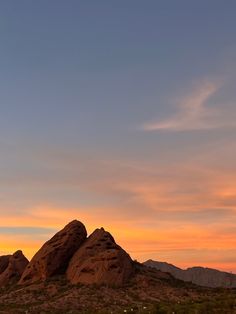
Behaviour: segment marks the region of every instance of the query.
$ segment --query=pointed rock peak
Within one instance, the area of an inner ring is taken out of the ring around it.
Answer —
[[[87,236],[87,232],[85,227],[83,223],[77,220],[74,220],[69,223],[61,230],[55,234],[52,238],[45,243],[45,245],[47,244],[54,243],[54,241],[56,241],[60,239],[65,242],[66,238],[67,239],[69,240],[72,236],[72,238],[77,236],[78,240],[82,235],[82,237],[84,240]]]
[[[63,274],[66,271],[69,261],[73,255],[75,253],[85,240],[87,236],[87,232],[85,227],[80,221],[74,220],[68,224],[60,231],[53,236],[50,240],[45,243],[35,255],[30,262],[23,274],[20,280],[19,284],[32,283],[39,280],[45,280],[55,275]]]
[[[23,252],[21,250],[17,250],[14,254],[13,252],[13,257],[18,258],[24,256]]]
[[[108,241],[108,238],[111,242],[115,243],[115,241],[112,235],[107,231],[106,232],[104,228],[97,229],[96,228],[93,232],[89,237],[90,241],[96,241],[100,239],[100,240],[106,242],[104,241]],[[104,240],[101,240],[102,239]]]
[[[84,226],[84,224],[78,220],[74,219],[76,220],[73,220],[67,224],[64,228],[64,229],[76,226]]]
[[[133,263],[130,257],[121,247],[116,244],[114,239],[110,233],[101,228],[102,229],[96,229],[88,238],[83,245],[79,248],[70,261],[67,271],[67,277],[73,285],[77,283],[92,284],[96,284],[121,285],[127,282],[133,272]]]
[[[0,282],[0,286],[4,286],[11,283],[16,283],[19,279],[24,271],[26,267],[29,262],[25,256],[23,255],[22,251],[18,250],[12,255],[0,257]],[[3,264],[4,264],[4,267],[1,267]],[[3,263],[1,263],[1,259],[2,261]]]

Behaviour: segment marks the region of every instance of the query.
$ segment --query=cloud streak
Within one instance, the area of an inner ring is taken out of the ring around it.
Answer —
[[[208,81],[204,81],[186,96],[181,99],[178,103],[178,110],[174,115],[167,119],[161,121],[157,121],[151,122],[144,124],[143,129],[146,131],[168,131],[177,132],[195,130],[203,130],[220,128],[227,127],[233,127],[232,123],[227,118],[219,108],[213,108],[208,105],[209,99],[217,93],[221,86],[219,83]]]
[[[23,178],[22,174],[24,169],[17,172],[5,171],[4,177],[1,181],[0,214],[0,241],[2,254],[11,253],[21,248],[29,259],[37,250],[56,230],[60,230],[65,223],[73,219],[78,219],[84,222],[90,234],[96,227],[102,226],[113,234],[118,243],[139,260],[144,260],[149,258],[165,260],[183,266],[192,266],[198,264],[217,267],[236,272],[235,266],[231,261],[235,254],[235,248],[236,186],[234,154],[236,147],[233,141],[217,141],[206,147],[189,153],[184,150],[180,158],[176,158],[178,151],[172,154],[172,162],[161,162],[157,160],[148,162],[130,159],[100,158],[96,156],[85,158],[78,152],[70,152],[62,154],[54,147],[49,150],[43,150],[43,156],[33,150],[32,154],[18,158],[27,164],[34,160],[35,171],[26,171]],[[229,256],[229,262],[218,259],[218,255]],[[192,252],[197,252],[192,259]]]

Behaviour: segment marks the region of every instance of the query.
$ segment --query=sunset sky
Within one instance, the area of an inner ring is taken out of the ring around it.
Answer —
[[[0,2],[0,215],[0,255],[7,254],[21,248],[29,259],[45,241],[71,220],[78,219],[86,225],[89,233],[102,226],[113,234],[117,242],[127,250],[133,258],[143,261],[150,258],[169,262],[181,267],[204,266],[236,272],[236,1],[212,0],[98,0],[85,1],[75,0],[6,0]]]

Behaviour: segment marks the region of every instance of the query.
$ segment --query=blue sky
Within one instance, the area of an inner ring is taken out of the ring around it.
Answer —
[[[1,240],[6,238],[7,229],[22,238],[22,246],[28,255],[55,229],[75,218],[85,220],[91,229],[98,223],[113,231],[120,242],[138,258],[157,258],[187,266],[198,263],[233,270],[232,259],[236,262],[235,243],[235,202],[236,198],[235,179],[235,119],[236,43],[235,39],[236,19],[236,3],[232,1],[203,0],[197,1],[101,1],[25,1],[8,0],[0,2],[0,142],[1,146],[0,163],[0,216],[2,224],[0,228]],[[191,243],[185,243],[186,233],[190,239],[199,239],[192,249],[196,254],[188,254]],[[13,239],[0,251],[9,252],[19,245]],[[222,239],[220,252],[216,251],[214,239],[220,232]],[[164,239],[172,236],[172,230],[178,230],[177,241],[165,243]],[[147,233],[147,241],[138,247],[140,230]],[[121,232],[126,225],[133,230],[136,237]],[[203,233],[207,223],[209,227],[209,234]],[[219,259],[219,254],[226,256],[224,262]],[[33,233],[31,239],[26,238],[29,231]],[[155,243],[149,241],[151,236],[155,238]],[[151,253],[159,248],[158,254]]]

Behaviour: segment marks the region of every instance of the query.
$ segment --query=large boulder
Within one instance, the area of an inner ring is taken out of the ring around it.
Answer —
[[[55,275],[63,274],[66,271],[69,261],[73,255],[78,249],[85,240],[87,236],[87,232],[85,227],[80,221],[74,220],[67,225],[60,231],[53,236],[50,240],[46,242],[34,256],[25,270],[18,284],[29,284],[35,282],[39,280],[45,280]]]
[[[120,286],[128,281],[133,271],[133,262],[130,257],[120,246],[116,244],[114,238],[102,228],[94,231],[85,242],[77,251],[72,258],[67,269],[67,277],[72,284],[82,283],[85,284],[103,284]]]
[[[0,259],[0,286],[4,286],[8,284],[14,283],[18,281],[24,271],[26,267],[29,262],[25,256],[23,255],[22,251],[18,250],[13,255],[1,256]]]

